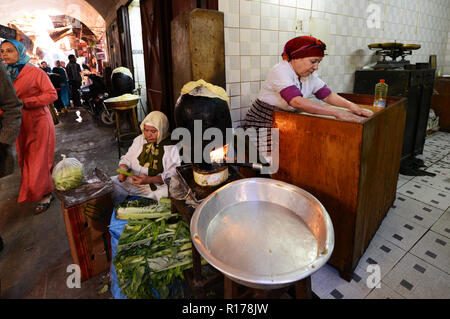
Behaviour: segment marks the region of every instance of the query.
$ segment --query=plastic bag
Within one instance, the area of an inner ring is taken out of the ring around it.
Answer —
[[[67,158],[63,153],[62,155],[63,159],[56,165],[53,171],[52,176],[56,189],[61,191],[65,191],[76,188],[82,184],[84,175],[83,168],[83,164],[75,158]]]
[[[56,196],[64,203],[65,208],[73,207],[79,205],[96,198],[99,198],[112,193],[114,188],[113,183],[109,176],[104,172],[97,168],[95,168],[92,172],[85,175],[84,179],[83,184],[76,188],[66,191],[55,191]]]

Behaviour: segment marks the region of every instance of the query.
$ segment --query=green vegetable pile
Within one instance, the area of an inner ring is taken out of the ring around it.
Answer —
[[[192,257],[190,233],[188,226],[179,215],[171,213],[170,199],[164,198],[157,202],[153,200],[143,198],[136,201],[127,202],[126,206],[119,207],[116,211],[123,219],[128,219],[129,223],[125,226],[117,247],[117,253],[113,262],[117,273],[118,283],[122,293],[129,299],[152,299],[157,298],[156,290],[160,298],[164,299],[168,297],[170,292],[169,286],[173,285],[176,280],[184,279],[183,273],[185,269],[192,268]]]

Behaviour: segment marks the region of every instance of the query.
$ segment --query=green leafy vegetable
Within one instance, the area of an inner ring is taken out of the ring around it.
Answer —
[[[118,283],[122,293],[130,299],[145,298],[167,298],[170,293],[170,288],[177,280],[184,279],[183,273],[185,269],[192,268],[192,246],[189,227],[178,214],[171,214],[170,199],[166,198],[152,204],[141,200],[129,202],[118,208],[116,212],[123,208],[121,211],[122,217],[127,217],[129,223],[125,226],[118,243],[117,252],[113,262],[117,273]],[[141,208],[137,205],[146,205]]]
[[[75,167],[70,167],[64,168],[56,172],[53,177],[54,182],[56,190],[65,191],[76,188],[82,184],[83,178],[83,168],[78,166],[73,166]]]

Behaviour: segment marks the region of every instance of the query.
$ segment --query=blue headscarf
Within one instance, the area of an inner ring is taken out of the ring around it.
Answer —
[[[2,41],[1,45],[5,42],[9,42],[13,44],[16,48],[19,54],[19,58],[17,62],[11,65],[7,64],[7,71],[10,78],[13,81],[17,78],[18,74],[25,64],[27,64],[30,59],[30,57],[26,55],[26,47],[20,41],[8,39],[3,41]]]

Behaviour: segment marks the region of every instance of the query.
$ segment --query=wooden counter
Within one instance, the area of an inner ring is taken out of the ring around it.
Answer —
[[[299,186],[314,195],[325,207],[332,220],[335,233],[335,247],[329,263],[339,270],[341,277],[350,282],[354,270],[390,207],[395,199],[396,189],[401,156],[406,114],[406,98],[388,98],[387,107],[381,110],[373,109],[374,115],[361,124],[316,116],[278,111],[274,112],[274,126],[280,130],[279,148],[280,152],[280,163],[278,172],[271,177]],[[370,105],[373,99],[373,95],[349,94],[339,94],[359,105]]]

